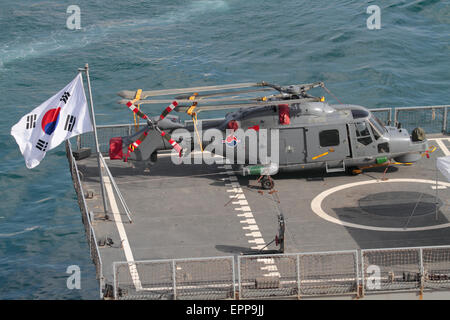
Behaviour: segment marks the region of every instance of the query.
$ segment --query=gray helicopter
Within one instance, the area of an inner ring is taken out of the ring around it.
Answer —
[[[256,175],[263,188],[270,189],[275,185],[270,177],[280,172],[284,172],[322,168],[327,172],[345,172],[349,174],[359,174],[362,168],[386,165],[394,162],[401,163],[412,163],[417,161],[428,152],[428,143],[424,131],[420,128],[414,129],[411,135],[399,125],[395,126],[387,126],[365,107],[348,104],[328,104],[323,97],[316,97],[308,94],[309,90],[320,87],[330,93],[323,82],[284,86],[261,82],[189,88],[147,91],[122,91],[118,93],[124,99],[118,102],[127,105],[137,116],[146,121],[146,125],[136,133],[130,136],[111,138],[110,143],[110,158],[150,165],[157,161],[157,152],[161,150],[174,149],[179,157],[185,157],[199,145],[202,151],[208,149],[211,153],[223,156],[236,166],[236,170],[243,175]],[[229,113],[222,119],[202,121],[197,120],[197,114],[204,111],[238,109]],[[149,117],[140,110],[140,105],[170,103],[159,117]],[[192,121],[182,124],[178,116],[168,115],[172,110],[184,113],[192,117]],[[154,100],[155,96],[177,95],[174,99]],[[199,122],[203,133],[214,130],[215,135],[199,134]]]

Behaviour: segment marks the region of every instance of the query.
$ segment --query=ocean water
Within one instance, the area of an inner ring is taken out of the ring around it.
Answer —
[[[0,156],[0,299],[97,299],[99,289],[84,232],[63,145],[49,152],[39,166],[31,170],[26,168],[18,147],[10,133],[11,127],[25,114],[54,94],[75,77],[78,68],[89,62],[97,124],[132,122],[132,115],[124,106],[116,104],[117,92],[124,89],[155,89],[259,81],[288,84],[322,80],[341,101],[374,107],[450,104],[450,1],[427,0],[337,1],[204,0],[102,1],[17,1],[3,0],[0,4]],[[76,3],[81,9],[81,30],[70,30],[66,27],[67,7]],[[365,22],[370,15],[365,12],[369,5],[378,5],[381,10],[381,30],[369,30]],[[77,264],[81,270],[81,290],[68,290],[66,268]],[[159,115],[162,107],[145,105],[145,111],[151,115]],[[223,114],[211,112],[206,116],[215,117]]]

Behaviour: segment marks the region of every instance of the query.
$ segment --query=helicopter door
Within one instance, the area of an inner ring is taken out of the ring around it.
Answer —
[[[326,125],[324,126],[317,126],[308,128],[306,132],[307,150],[307,162],[324,162],[340,160],[344,160],[348,157],[350,157],[350,152],[347,134],[347,130],[345,125]]]
[[[355,140],[355,149],[356,157],[370,156],[371,155],[376,154],[377,151],[374,143],[374,138],[372,135],[370,125],[365,121],[360,121],[350,125],[353,127],[352,133],[352,140]]]
[[[305,155],[304,132],[304,128],[284,128],[279,131],[280,146],[279,157],[280,164],[305,163]]]

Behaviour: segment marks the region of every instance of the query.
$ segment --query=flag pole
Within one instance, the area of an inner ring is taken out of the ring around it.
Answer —
[[[89,67],[86,62],[85,68],[79,68],[78,71],[84,71],[86,75],[88,91],[89,95],[90,107],[91,111],[90,113],[91,117],[91,121],[93,125],[93,129],[95,145],[96,149],[97,160],[99,172],[101,189],[105,218],[107,218],[107,207],[105,195],[105,189],[102,172],[101,168],[100,157],[100,150],[98,141],[96,124],[95,119],[95,115],[92,94],[89,73]]]

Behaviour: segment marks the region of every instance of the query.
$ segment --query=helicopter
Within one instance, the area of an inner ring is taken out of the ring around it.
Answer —
[[[272,176],[278,173],[323,168],[327,173],[344,172],[354,175],[361,173],[362,168],[386,165],[392,162],[403,163],[414,163],[428,152],[428,143],[424,130],[420,128],[414,129],[411,134],[399,124],[395,126],[386,125],[364,106],[349,104],[329,104],[324,97],[311,96],[308,91],[315,88],[322,88],[331,94],[322,81],[312,83],[282,86],[265,82],[247,83],[162,90],[144,91],[140,89],[135,91],[125,90],[118,93],[123,99],[117,102],[126,105],[138,117],[147,122],[141,130],[129,136],[111,138],[109,155],[111,160],[118,159],[150,166],[157,161],[158,151],[172,149],[180,158],[185,157],[199,145],[202,151],[208,149],[212,153],[221,155],[231,162],[242,175],[257,175],[262,188],[271,190],[274,186]],[[139,109],[142,104],[158,104],[169,103],[159,117],[149,117]],[[237,109],[226,114],[225,118],[200,121],[196,117],[200,112]],[[192,117],[192,122],[181,123],[178,116],[170,115],[172,111],[184,113]],[[201,132],[215,131],[216,135],[199,134],[198,123],[202,125]],[[176,95],[174,99],[152,99],[156,96]],[[222,137],[217,137],[218,131]]]

